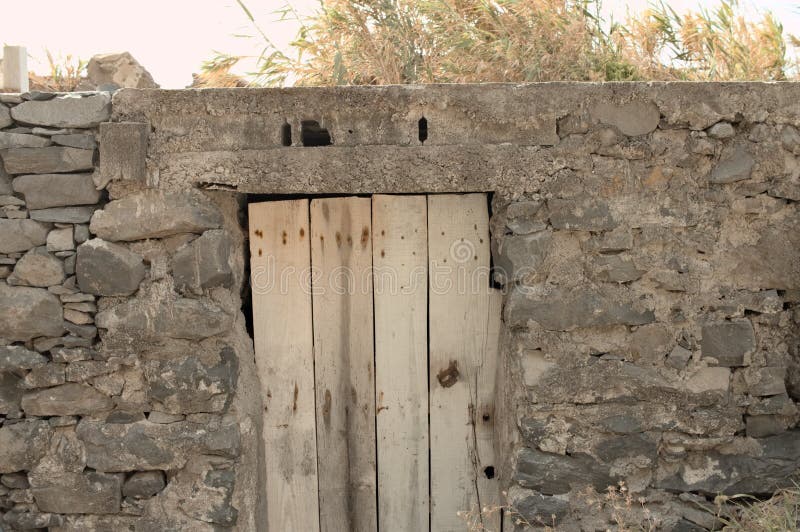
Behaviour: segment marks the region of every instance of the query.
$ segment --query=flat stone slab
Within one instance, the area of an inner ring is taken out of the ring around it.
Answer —
[[[84,97],[64,96],[45,101],[27,101],[20,104],[11,109],[11,115],[14,120],[23,124],[62,128],[90,128],[109,120],[111,115],[111,97],[107,94],[101,93]]]
[[[87,415],[109,410],[114,406],[111,399],[94,388],[84,384],[68,383],[62,385],[26,393],[22,399],[22,408],[27,415],[42,416]]]
[[[40,174],[73,172],[87,170],[91,170],[93,166],[94,151],[68,147],[51,146],[40,148],[14,148],[4,151],[2,155],[6,171],[10,174]]]
[[[101,196],[101,192],[96,189],[91,174],[46,174],[22,175],[15,178],[13,182],[13,190],[24,195],[28,209],[41,209],[66,206],[96,204]]]
[[[45,244],[49,229],[47,225],[31,219],[0,219],[0,253],[14,253],[28,250]]]
[[[180,233],[201,233],[206,230],[220,227],[223,219],[219,210],[200,192],[188,190],[183,193],[166,193],[161,191],[149,190],[107,203],[103,211],[97,211],[92,218],[89,231],[108,241],[131,241],[152,238],[159,238]]]
[[[50,139],[34,135],[5,132],[0,131],[0,149],[18,148],[27,147],[31,148],[42,147],[46,147],[52,145],[52,141]]]
[[[95,238],[88,241],[79,246],[77,251],[76,274],[78,285],[82,292],[96,295],[111,296],[129,295],[135,292],[145,275],[145,269],[142,257],[123,246]]]
[[[0,283],[0,321],[3,325],[2,335],[9,340],[26,341],[40,336],[49,337],[57,337],[63,335],[63,317],[61,304],[58,298],[45,289],[22,286],[9,286],[5,283]]]

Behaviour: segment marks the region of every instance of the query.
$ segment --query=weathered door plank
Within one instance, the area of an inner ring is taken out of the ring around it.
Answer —
[[[373,241],[375,333],[376,397],[379,516],[379,529],[384,531],[411,532],[427,532],[429,525],[427,303],[427,208],[425,196],[375,195],[373,199]]]
[[[355,531],[373,531],[377,529],[375,430],[375,399],[374,376],[371,222],[371,202],[369,198],[348,197],[314,199],[311,203],[311,260],[314,271],[313,278],[314,355],[317,409],[317,439],[319,486],[320,530],[324,532]]]
[[[484,381],[481,375],[487,347],[489,304],[489,269],[490,259],[487,202],[485,194],[433,195],[428,197],[429,266],[430,396],[431,510],[431,529],[437,532],[462,531],[465,523],[457,514],[461,511],[480,511],[481,505],[478,477],[479,464],[476,425],[476,413],[479,402],[478,383]]]
[[[269,531],[319,530],[316,433],[315,416],[312,317],[311,298],[307,280],[302,274],[310,269],[309,222],[308,199],[249,204],[249,228],[255,355],[264,401],[263,434],[266,451],[266,497]]]

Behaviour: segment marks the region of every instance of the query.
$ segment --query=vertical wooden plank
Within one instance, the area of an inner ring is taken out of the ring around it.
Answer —
[[[429,263],[429,318],[431,498],[431,529],[437,532],[462,531],[465,525],[457,512],[466,511],[480,511],[481,505],[478,475],[480,465],[477,447],[476,416],[483,361],[486,357],[489,301],[489,270],[490,260],[487,199],[484,194],[436,195],[428,197]]]
[[[314,531],[319,529],[317,468],[311,295],[308,280],[310,261],[308,199],[250,204],[249,219],[255,355],[264,399],[264,443],[266,447],[266,490],[269,531],[294,530]]]
[[[315,199],[311,203],[313,286],[314,345],[317,410],[317,435],[320,505],[320,528],[323,532],[356,531],[373,531],[377,529],[373,323],[371,224],[371,202],[369,198],[348,197]]]
[[[490,288],[487,312],[487,332],[483,358],[477,372],[477,416],[475,422],[477,461],[477,485],[481,508],[485,507],[494,510],[483,515],[483,525],[487,530],[499,531],[501,524],[501,512],[498,507],[502,505],[497,475],[496,453],[494,448],[496,411],[495,406],[495,395],[501,324],[502,303],[503,297],[501,291]]]
[[[426,196],[401,196],[375,195],[372,203],[375,329],[375,349],[379,527],[382,531],[425,532],[429,527],[428,397],[427,306],[427,209]]]

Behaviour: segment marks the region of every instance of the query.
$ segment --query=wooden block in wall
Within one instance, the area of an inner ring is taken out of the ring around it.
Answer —
[[[99,169],[100,179],[95,179],[96,182],[105,184],[113,180],[128,180],[145,182],[147,177],[146,166],[149,127],[147,123],[131,122],[108,122],[100,124],[99,129]]]

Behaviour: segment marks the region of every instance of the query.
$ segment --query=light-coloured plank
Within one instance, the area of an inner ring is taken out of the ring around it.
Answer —
[[[357,532],[373,531],[377,529],[375,433],[375,403],[373,329],[371,222],[371,202],[369,198],[348,197],[315,199],[311,203],[311,221],[313,281],[314,350],[317,409],[317,438],[320,503],[320,529],[324,532],[352,531]]]
[[[379,530],[395,532],[425,532],[429,526],[428,398],[427,321],[427,208],[425,196],[375,195],[372,203],[374,284],[376,397],[379,516]]]
[[[310,267],[309,220],[308,199],[249,204],[249,226],[255,355],[264,401],[264,422],[263,433],[266,450],[266,495],[269,531],[298,530],[315,531],[319,529],[313,352],[312,307],[307,275]]]
[[[27,49],[23,46],[10,46],[6,45],[3,50],[2,73],[2,82],[0,89],[11,92],[18,92],[23,93],[29,91],[29,78],[27,64]]]
[[[489,293],[486,342],[482,363],[477,369],[477,413],[475,429],[477,458],[477,476],[478,494],[482,508],[487,508],[491,510],[482,515],[483,526],[490,531],[499,531],[501,526],[501,512],[498,507],[502,505],[497,475],[496,453],[494,448],[496,411],[495,406],[495,395],[501,326],[502,291],[491,289]]]
[[[478,398],[478,385],[487,351],[490,259],[487,198],[484,194],[436,195],[428,197],[429,265],[429,321],[431,489],[431,530],[438,532],[462,531],[465,525],[457,512],[481,510],[477,472],[479,468],[476,426]]]

